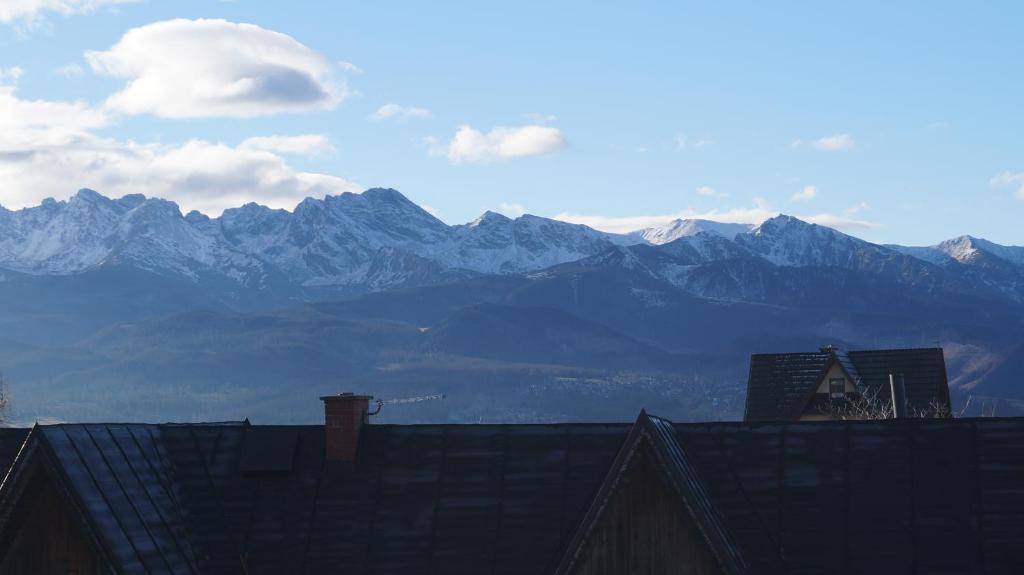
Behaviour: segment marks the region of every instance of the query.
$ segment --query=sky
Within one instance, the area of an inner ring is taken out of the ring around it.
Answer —
[[[301,199],[377,187],[395,188],[449,224],[466,223],[488,209],[515,216],[525,212],[623,233],[689,216],[752,224],[782,212],[877,242],[926,245],[966,233],[1006,244],[1024,245],[1024,36],[1022,3],[868,2],[319,2],[60,0],[0,0],[0,204],[11,210],[38,204],[45,197],[64,199],[86,186],[114,198],[131,192],[163,197],[213,216],[249,201],[291,210]]]

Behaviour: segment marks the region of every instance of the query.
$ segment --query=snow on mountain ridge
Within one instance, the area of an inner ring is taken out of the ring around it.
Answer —
[[[968,235],[965,235],[950,239],[931,246],[888,246],[901,252],[938,265],[946,265],[954,261],[966,265],[972,265],[982,256],[986,254],[1000,259],[1009,264],[1020,267],[1024,267],[1024,247],[1018,246],[1006,246]]]
[[[908,260],[940,265],[954,257],[969,259],[979,249],[1017,266],[1024,266],[1024,248],[999,245],[973,238],[958,238],[931,248],[881,246],[789,216],[776,216],[757,226],[696,220],[677,220],[667,225],[625,235],[609,234],[581,225],[529,215],[512,218],[488,211],[469,224],[449,226],[394,190],[375,188],[359,194],[348,193],[319,199],[307,198],[291,212],[251,203],[224,211],[217,219],[193,211],[184,217],[175,202],[135,194],[112,200],[92,190],[82,190],[66,201],[45,200],[38,206],[15,211],[0,209],[0,269],[43,275],[69,275],[101,266],[122,264],[194,279],[215,275],[252,288],[280,281],[297,287],[381,289],[411,281],[427,282],[468,273],[517,274],[590,258],[595,262],[641,265],[628,245],[659,250],[672,260],[671,282],[686,282],[691,267],[711,263],[755,259],[763,264],[788,267],[831,266],[860,270],[908,270]]]
[[[676,219],[663,226],[644,229],[634,233],[652,245],[659,245],[669,243],[682,237],[694,236],[703,233],[716,234],[731,240],[741,233],[747,233],[754,229],[754,224],[739,224],[718,222],[701,219]]]
[[[359,194],[348,193],[319,199],[306,198],[291,213],[251,203],[225,211],[219,218],[210,218],[196,212],[183,216],[175,203],[136,194],[113,200],[91,190],[81,190],[68,201],[44,201],[42,205],[13,212],[0,210],[0,268],[40,275],[69,275],[107,264],[126,263],[150,270],[178,274],[195,279],[201,274],[221,274],[248,285],[265,281],[272,268],[296,284],[314,286],[371,284],[375,286],[424,274],[426,269],[466,270],[478,273],[515,273],[537,269],[592,255],[613,245],[608,235],[583,226],[529,215],[512,220],[496,214],[485,214],[471,225],[448,226],[395,190],[375,188]]]

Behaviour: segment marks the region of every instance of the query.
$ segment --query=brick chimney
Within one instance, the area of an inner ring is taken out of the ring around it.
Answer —
[[[324,403],[325,413],[325,454],[328,461],[344,461],[351,462],[355,460],[361,428],[368,422],[368,407],[371,396],[363,395],[357,395],[349,392],[336,395],[324,396],[320,398]]]

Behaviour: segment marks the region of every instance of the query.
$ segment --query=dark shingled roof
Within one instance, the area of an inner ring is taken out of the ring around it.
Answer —
[[[628,424],[367,426],[363,429],[357,464],[325,462],[323,426],[82,424],[38,427],[33,433],[72,491],[106,557],[126,572],[171,573],[468,573],[542,573],[552,568],[630,428]],[[0,521],[0,544],[11,537]],[[18,492],[4,483],[2,494]]]
[[[842,352],[834,349],[800,353],[755,354],[751,356],[747,390],[745,421],[789,421],[799,417],[824,373],[834,363],[838,363],[859,388],[879,393],[879,397],[889,398],[889,373],[905,381],[907,403],[910,410],[927,409],[933,400],[949,408],[949,391],[942,348],[920,349],[872,350]]]
[[[788,573],[1020,573],[1024,558],[1024,418],[990,419],[912,419],[844,422],[836,421],[777,424],[726,423],[674,425],[680,442],[696,468],[725,524],[751,564],[769,564],[781,555]]]
[[[118,572],[134,573],[350,573],[354,574],[487,573],[550,573],[562,559],[610,477],[616,477],[628,441],[651,441],[659,460],[728,572],[759,574],[792,573],[1018,573],[1024,557],[1024,418],[680,424],[642,414],[636,424],[366,426],[355,463],[325,462],[322,426],[85,424],[35,427],[0,491],[0,549],[5,549],[15,529],[12,508],[32,502],[17,499],[33,470],[51,470],[85,520],[83,526]]]

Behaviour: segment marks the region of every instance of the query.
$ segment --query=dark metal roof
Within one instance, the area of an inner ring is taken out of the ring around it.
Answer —
[[[780,555],[790,573],[1017,573],[1024,561],[1024,419],[908,419],[900,420],[847,422],[677,424],[675,430],[720,515],[750,564],[771,563]]]
[[[906,400],[910,409],[927,409],[931,401],[935,400],[946,406],[950,405],[949,391],[943,351],[941,348],[855,351],[849,351],[850,359],[856,366],[864,385],[868,387],[880,387],[888,391],[890,373],[894,374],[897,384],[902,378],[905,382]]]
[[[837,362],[858,387],[878,392],[880,397],[889,398],[889,373],[904,380],[908,406],[911,410],[926,409],[933,400],[948,408],[949,404],[949,392],[942,348],[870,350],[844,352],[834,349],[802,353],[755,354],[751,356],[747,390],[745,421],[787,421],[796,419],[802,412],[820,379],[833,362]]]
[[[364,430],[356,463],[325,462],[322,426],[286,426],[89,424],[36,427],[10,474],[31,479],[25,469],[51,469],[76,506],[104,556],[126,573],[549,573],[563,556],[588,507],[592,508],[630,443],[648,441],[728,573],[1015,573],[1024,560],[1024,419],[915,419],[837,422],[675,424],[644,414],[636,424],[367,426]],[[24,492],[8,478],[0,489],[0,541],[9,540],[12,498]],[[263,440],[272,464],[255,465]]]
[[[629,424],[367,426],[363,432],[356,464],[325,462],[323,426],[282,426],[276,427],[88,424],[40,427],[38,436],[73,492],[106,556],[124,572],[171,573],[542,573],[550,570],[629,430]],[[258,459],[262,442],[269,459],[264,466]]]
[[[831,354],[827,352],[810,352],[804,353],[769,354],[755,354],[751,356],[747,390],[745,420],[790,420],[798,416],[811,390],[817,385],[831,358]]]
[[[0,477],[6,476],[8,470],[15,459],[30,430],[27,428],[6,428],[0,427]]]

